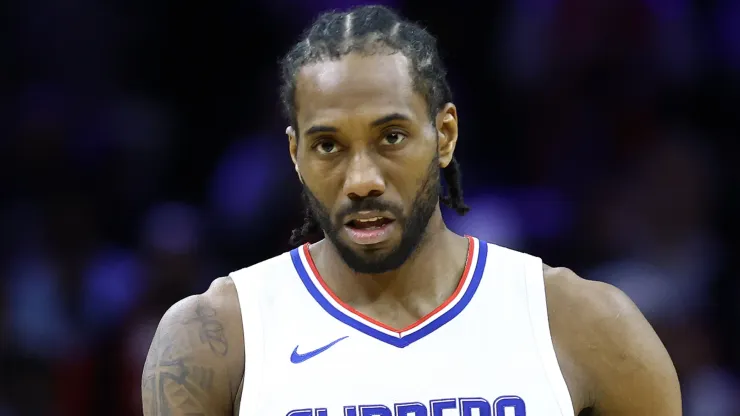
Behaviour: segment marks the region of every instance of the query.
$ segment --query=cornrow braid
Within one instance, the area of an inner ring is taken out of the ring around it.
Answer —
[[[312,63],[339,59],[350,53],[369,55],[381,53],[402,53],[408,60],[414,89],[426,98],[430,120],[435,120],[437,114],[447,103],[452,101],[452,93],[446,79],[446,70],[440,59],[435,38],[419,25],[405,20],[389,8],[374,5],[354,7],[344,12],[331,11],[321,14],[304,33],[301,41],[294,45],[281,61],[282,86],[281,97],[284,111],[295,131],[299,132],[295,102],[296,77],[301,68]],[[447,195],[441,196],[439,200],[462,216],[470,209],[464,203],[461,185],[460,164],[454,158],[443,171],[443,177],[447,185]],[[304,225],[292,233],[291,244],[299,244],[319,228],[308,207]]]
[[[292,245],[297,246],[307,242],[308,237],[318,232],[319,230],[319,225],[312,214],[307,195],[303,194],[304,204],[304,224],[299,228],[293,230],[289,243]]]
[[[464,215],[471,209],[465,203],[463,197],[461,171],[458,161],[453,157],[449,165],[443,169],[443,175],[444,179],[447,184],[447,195],[443,195],[440,197],[440,201],[460,215]]]

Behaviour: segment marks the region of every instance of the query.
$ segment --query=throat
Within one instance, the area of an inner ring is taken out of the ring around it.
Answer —
[[[354,272],[346,266],[328,241],[324,240],[310,247],[310,252],[321,278],[336,298],[350,308],[372,320],[398,332],[405,328],[412,326],[429,315],[454,296],[464,277],[472,242],[468,239],[454,234],[448,231],[444,237],[427,242],[418,248],[413,257],[398,269],[391,272],[374,275],[362,275]]]
[[[405,305],[393,300],[391,301],[379,301],[374,303],[362,305],[357,305],[354,309],[362,315],[396,332],[401,332],[415,325],[428,314],[434,310],[434,306],[427,311],[417,310],[409,310],[408,307],[414,305]]]

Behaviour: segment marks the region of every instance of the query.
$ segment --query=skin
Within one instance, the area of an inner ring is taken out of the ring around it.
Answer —
[[[430,121],[424,98],[413,90],[404,55],[378,55],[369,57],[349,55],[340,60],[307,66],[298,76],[297,91],[298,125],[287,129],[291,155],[299,178],[331,213],[339,211],[352,198],[379,197],[408,211],[436,152],[441,168],[450,163],[458,137],[457,108],[449,103]],[[610,285],[584,280],[565,268],[543,268],[553,344],[577,414],[586,409],[599,416],[675,416],[681,414],[681,399],[676,371],[662,343],[635,305],[619,290]],[[237,414],[244,363],[244,345],[239,304],[230,278],[217,279],[206,293],[185,299],[172,307],[163,317],[152,344],[142,378],[144,416],[221,416]],[[453,292],[463,270],[468,242],[446,228],[437,205],[418,250],[398,269],[375,275],[360,274],[348,267],[328,238],[310,247],[316,266],[334,293],[359,311],[397,329],[413,323],[443,302]],[[372,254],[346,240],[359,255],[375,256],[392,251],[401,239],[399,230]],[[388,140],[388,132],[405,135],[403,140]],[[404,120],[385,117],[391,114],[404,114]],[[312,126],[324,126],[320,132],[311,133]],[[373,122],[386,118],[378,126]]]
[[[439,112],[434,123],[429,118],[426,100],[413,90],[406,57],[400,54],[382,55],[372,58],[351,54],[342,60],[306,66],[297,79],[298,134],[294,129],[288,129],[290,153],[300,179],[333,215],[354,199],[372,197],[403,208],[405,217],[410,216],[411,206],[428,175],[430,163],[437,153],[440,168],[446,167],[451,161],[458,135],[457,111],[454,105],[448,104]],[[402,328],[416,322],[416,313],[432,310],[453,292],[464,268],[468,244],[467,240],[446,229],[438,203],[429,221],[423,240],[412,257],[396,270],[372,275],[358,273],[347,266],[333,244],[327,238],[311,246],[311,254],[325,281],[340,298],[349,300],[360,311],[397,328]],[[398,226],[390,240],[370,249],[355,244],[343,233],[338,237],[359,256],[377,256],[389,253],[400,243],[401,231]],[[403,300],[410,293],[425,301],[423,305]],[[389,145],[389,136],[398,136],[404,139]]]
[[[664,346],[653,329],[632,301],[620,290],[609,284],[582,279],[569,269],[544,267],[544,276],[548,311],[553,342],[558,360],[568,386],[576,415],[586,408],[593,410],[591,415],[606,416],[650,415],[663,416],[678,416],[682,414],[682,405],[678,378],[673,364]]]
[[[238,393],[243,376],[244,360],[244,345],[240,311],[233,283],[230,279],[222,278],[214,281],[206,293],[186,298],[173,305],[165,314],[159,324],[147,356],[142,377],[142,390],[143,412],[145,416],[205,416],[238,414],[238,409],[234,408],[234,399]]]

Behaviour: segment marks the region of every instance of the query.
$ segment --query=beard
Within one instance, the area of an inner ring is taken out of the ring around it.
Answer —
[[[403,215],[403,207],[384,201],[378,197],[368,197],[358,200],[353,200],[345,206],[332,218],[327,208],[319,201],[304,183],[303,188],[303,198],[313,217],[337,250],[345,263],[355,272],[363,274],[378,274],[398,269],[402,265],[413,255],[419,245],[423,241],[429,221],[434,212],[439,201],[440,189],[440,169],[437,156],[430,165],[410,208],[408,217]],[[392,213],[401,229],[402,233],[400,242],[388,252],[373,249],[359,250],[354,249],[340,238],[340,233],[344,226],[342,219],[349,215],[361,211],[386,211]]]

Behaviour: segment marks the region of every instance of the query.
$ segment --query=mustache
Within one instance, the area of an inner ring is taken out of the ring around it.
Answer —
[[[363,199],[350,202],[347,206],[340,209],[336,215],[338,221],[347,216],[353,214],[363,211],[384,211],[389,212],[394,215],[397,219],[401,219],[403,215],[403,209],[395,205],[377,198],[363,198]]]

